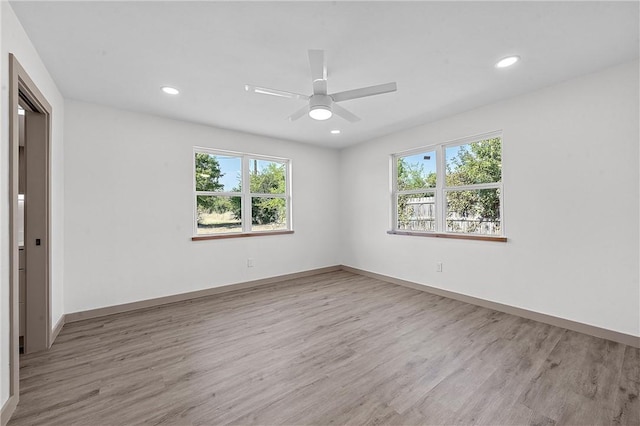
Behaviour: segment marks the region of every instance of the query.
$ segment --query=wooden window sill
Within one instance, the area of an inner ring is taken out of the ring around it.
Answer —
[[[252,237],[268,236],[293,234],[295,232],[292,230],[287,230],[285,231],[268,231],[262,232],[240,233],[227,234],[211,235],[200,235],[191,237],[192,241],[210,240],[219,239],[239,238]]]
[[[502,242],[507,242],[507,237],[478,235],[462,234],[441,233],[427,232],[396,231],[387,231],[388,234],[427,237],[454,239],[477,240],[481,241]]]

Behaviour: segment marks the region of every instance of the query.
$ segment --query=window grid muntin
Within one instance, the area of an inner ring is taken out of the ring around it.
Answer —
[[[192,173],[193,183],[193,227],[192,231],[194,236],[198,236],[197,199],[198,195],[223,196],[241,197],[241,220],[242,232],[225,232],[220,234],[254,233],[267,232],[270,231],[251,231],[252,217],[251,197],[285,198],[286,231],[292,230],[291,181],[291,160],[282,158],[269,156],[214,149],[194,146],[192,157],[193,161],[193,169]],[[234,192],[200,191],[196,191],[196,153],[203,153],[217,156],[236,157],[241,159],[241,184],[242,188],[248,187],[250,190],[250,173],[249,162],[254,159],[278,163],[284,165],[285,187],[285,194],[252,193],[248,191]]]
[[[477,184],[457,186],[446,186],[446,148],[460,146],[495,138],[501,138],[501,152],[503,139],[502,131],[495,131],[479,135],[467,137],[448,142],[420,147],[398,153],[392,155],[392,209],[392,231],[399,231],[398,202],[398,196],[407,193],[422,193],[435,190],[434,200],[436,215],[436,231],[415,231],[419,233],[442,233],[458,235],[479,235],[453,232],[446,232],[446,221],[448,212],[445,191],[489,189],[495,188],[499,189],[500,215],[500,222],[501,236],[505,235],[505,225],[503,211],[504,201],[503,176],[502,172],[499,182]],[[398,172],[397,165],[398,159],[427,152],[436,152],[436,188],[424,188],[408,190],[398,190]]]

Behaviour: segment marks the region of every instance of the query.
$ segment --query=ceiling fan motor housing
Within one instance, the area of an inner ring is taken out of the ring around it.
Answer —
[[[333,102],[332,98],[330,96],[326,95],[315,94],[310,97],[310,110],[318,109],[322,109],[331,110],[331,106]]]

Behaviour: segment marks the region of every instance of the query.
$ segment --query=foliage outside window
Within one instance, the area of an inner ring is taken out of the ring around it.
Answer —
[[[392,156],[393,162],[393,201],[394,231],[402,231],[424,233],[454,233],[499,236],[503,236],[502,204],[502,180],[501,135],[497,133],[434,146]]]
[[[194,234],[197,236],[236,233],[252,233],[290,230],[290,201],[289,160],[247,154],[218,151],[196,148],[194,152],[194,183],[195,213]]]

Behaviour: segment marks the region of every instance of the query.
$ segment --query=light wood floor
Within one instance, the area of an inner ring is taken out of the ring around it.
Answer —
[[[66,325],[49,352],[21,357],[21,399],[10,425],[59,424],[63,425],[196,424],[335,424],[524,424],[551,425],[640,424],[640,350],[631,347],[345,272],[339,271],[273,285]]]

